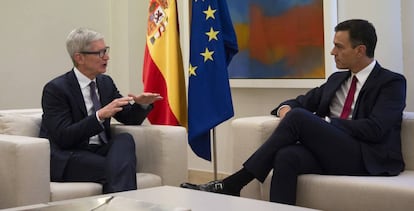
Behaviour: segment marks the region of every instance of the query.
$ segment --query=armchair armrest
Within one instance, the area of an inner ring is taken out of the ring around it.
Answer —
[[[137,171],[140,172],[151,173],[161,176],[163,185],[168,185],[177,186],[188,179],[187,147],[187,133],[184,127],[177,126],[155,125],[142,125],[138,126],[116,125],[112,125],[113,134],[127,132],[133,136],[136,144],[137,166]]]
[[[233,148],[234,152],[233,163],[233,171],[237,171],[241,168],[243,163],[264,143],[278,125],[280,121],[280,119],[274,116],[268,115],[270,116],[261,116],[238,118],[232,121],[231,125],[233,141]],[[258,181],[254,181],[250,183],[242,190],[241,195],[245,197],[258,199],[262,199],[265,193],[261,193],[260,185]]]
[[[264,116],[248,117],[240,118],[233,120],[231,124],[234,143],[234,157],[233,164],[234,170],[239,169],[246,160],[246,159],[250,157],[255,150],[262,145],[275,129],[279,123],[280,119],[274,116]]]
[[[8,135],[0,134],[0,188],[0,192],[2,195],[0,198],[0,208],[19,206],[37,203],[49,202],[50,193],[50,153],[49,142],[47,139],[24,136]]]

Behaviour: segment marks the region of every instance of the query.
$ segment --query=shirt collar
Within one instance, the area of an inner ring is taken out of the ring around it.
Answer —
[[[89,86],[89,85],[91,81],[95,81],[96,83],[96,79],[92,80],[91,80],[82,73],[75,67],[74,68],[74,72],[79,84],[81,89],[85,88],[85,87]]]
[[[363,69],[357,73],[351,75],[355,75],[358,80],[361,84],[364,84],[370,74],[374,68],[376,64],[376,60],[373,60],[370,64]]]

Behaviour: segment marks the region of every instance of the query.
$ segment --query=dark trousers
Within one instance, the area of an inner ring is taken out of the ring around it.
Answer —
[[[273,168],[273,174],[270,193],[270,201],[275,202],[289,204],[295,204],[296,200],[296,193],[297,179],[298,175],[313,173],[317,174],[340,175],[368,175],[364,165],[360,145],[358,141],[343,131],[331,125],[321,118],[303,109],[294,108],[290,111],[280,123],[273,133],[268,139],[244,164],[245,169],[254,175],[262,183]]]
[[[64,175],[64,181],[73,182],[97,182],[103,184],[103,193],[110,193],[137,189],[136,174],[136,166],[135,143],[132,136],[126,133],[116,135],[108,144],[97,146],[92,146],[85,150],[80,150],[74,151],[66,167]]]

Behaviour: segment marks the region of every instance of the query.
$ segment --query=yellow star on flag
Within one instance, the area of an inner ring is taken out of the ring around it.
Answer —
[[[209,17],[210,18],[215,19],[214,12],[215,14],[216,10],[212,10],[211,6],[209,6],[208,9],[209,10],[203,11],[206,15],[206,19],[207,21]]]
[[[205,62],[210,59],[212,61],[214,61],[212,56],[214,53],[214,51],[209,51],[209,49],[207,48],[205,48],[205,52],[204,53],[200,53],[200,56],[201,54],[204,58],[204,62]]]
[[[192,76],[192,75],[196,76],[196,69],[199,67],[195,66],[193,67],[190,63],[189,71],[189,75]]]
[[[215,30],[211,27],[209,32],[204,33],[207,35],[208,35],[209,39],[209,41],[214,40],[212,39],[218,40],[217,35],[219,32],[220,31],[213,31]]]

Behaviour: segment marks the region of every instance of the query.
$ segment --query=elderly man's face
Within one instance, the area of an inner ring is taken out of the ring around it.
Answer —
[[[104,40],[99,40],[92,42],[89,49],[83,53],[79,53],[76,57],[77,62],[78,66],[77,68],[85,75],[89,78],[92,79],[96,77],[98,75],[106,72],[107,64],[108,64],[109,56],[106,52],[109,50],[106,46]]]

